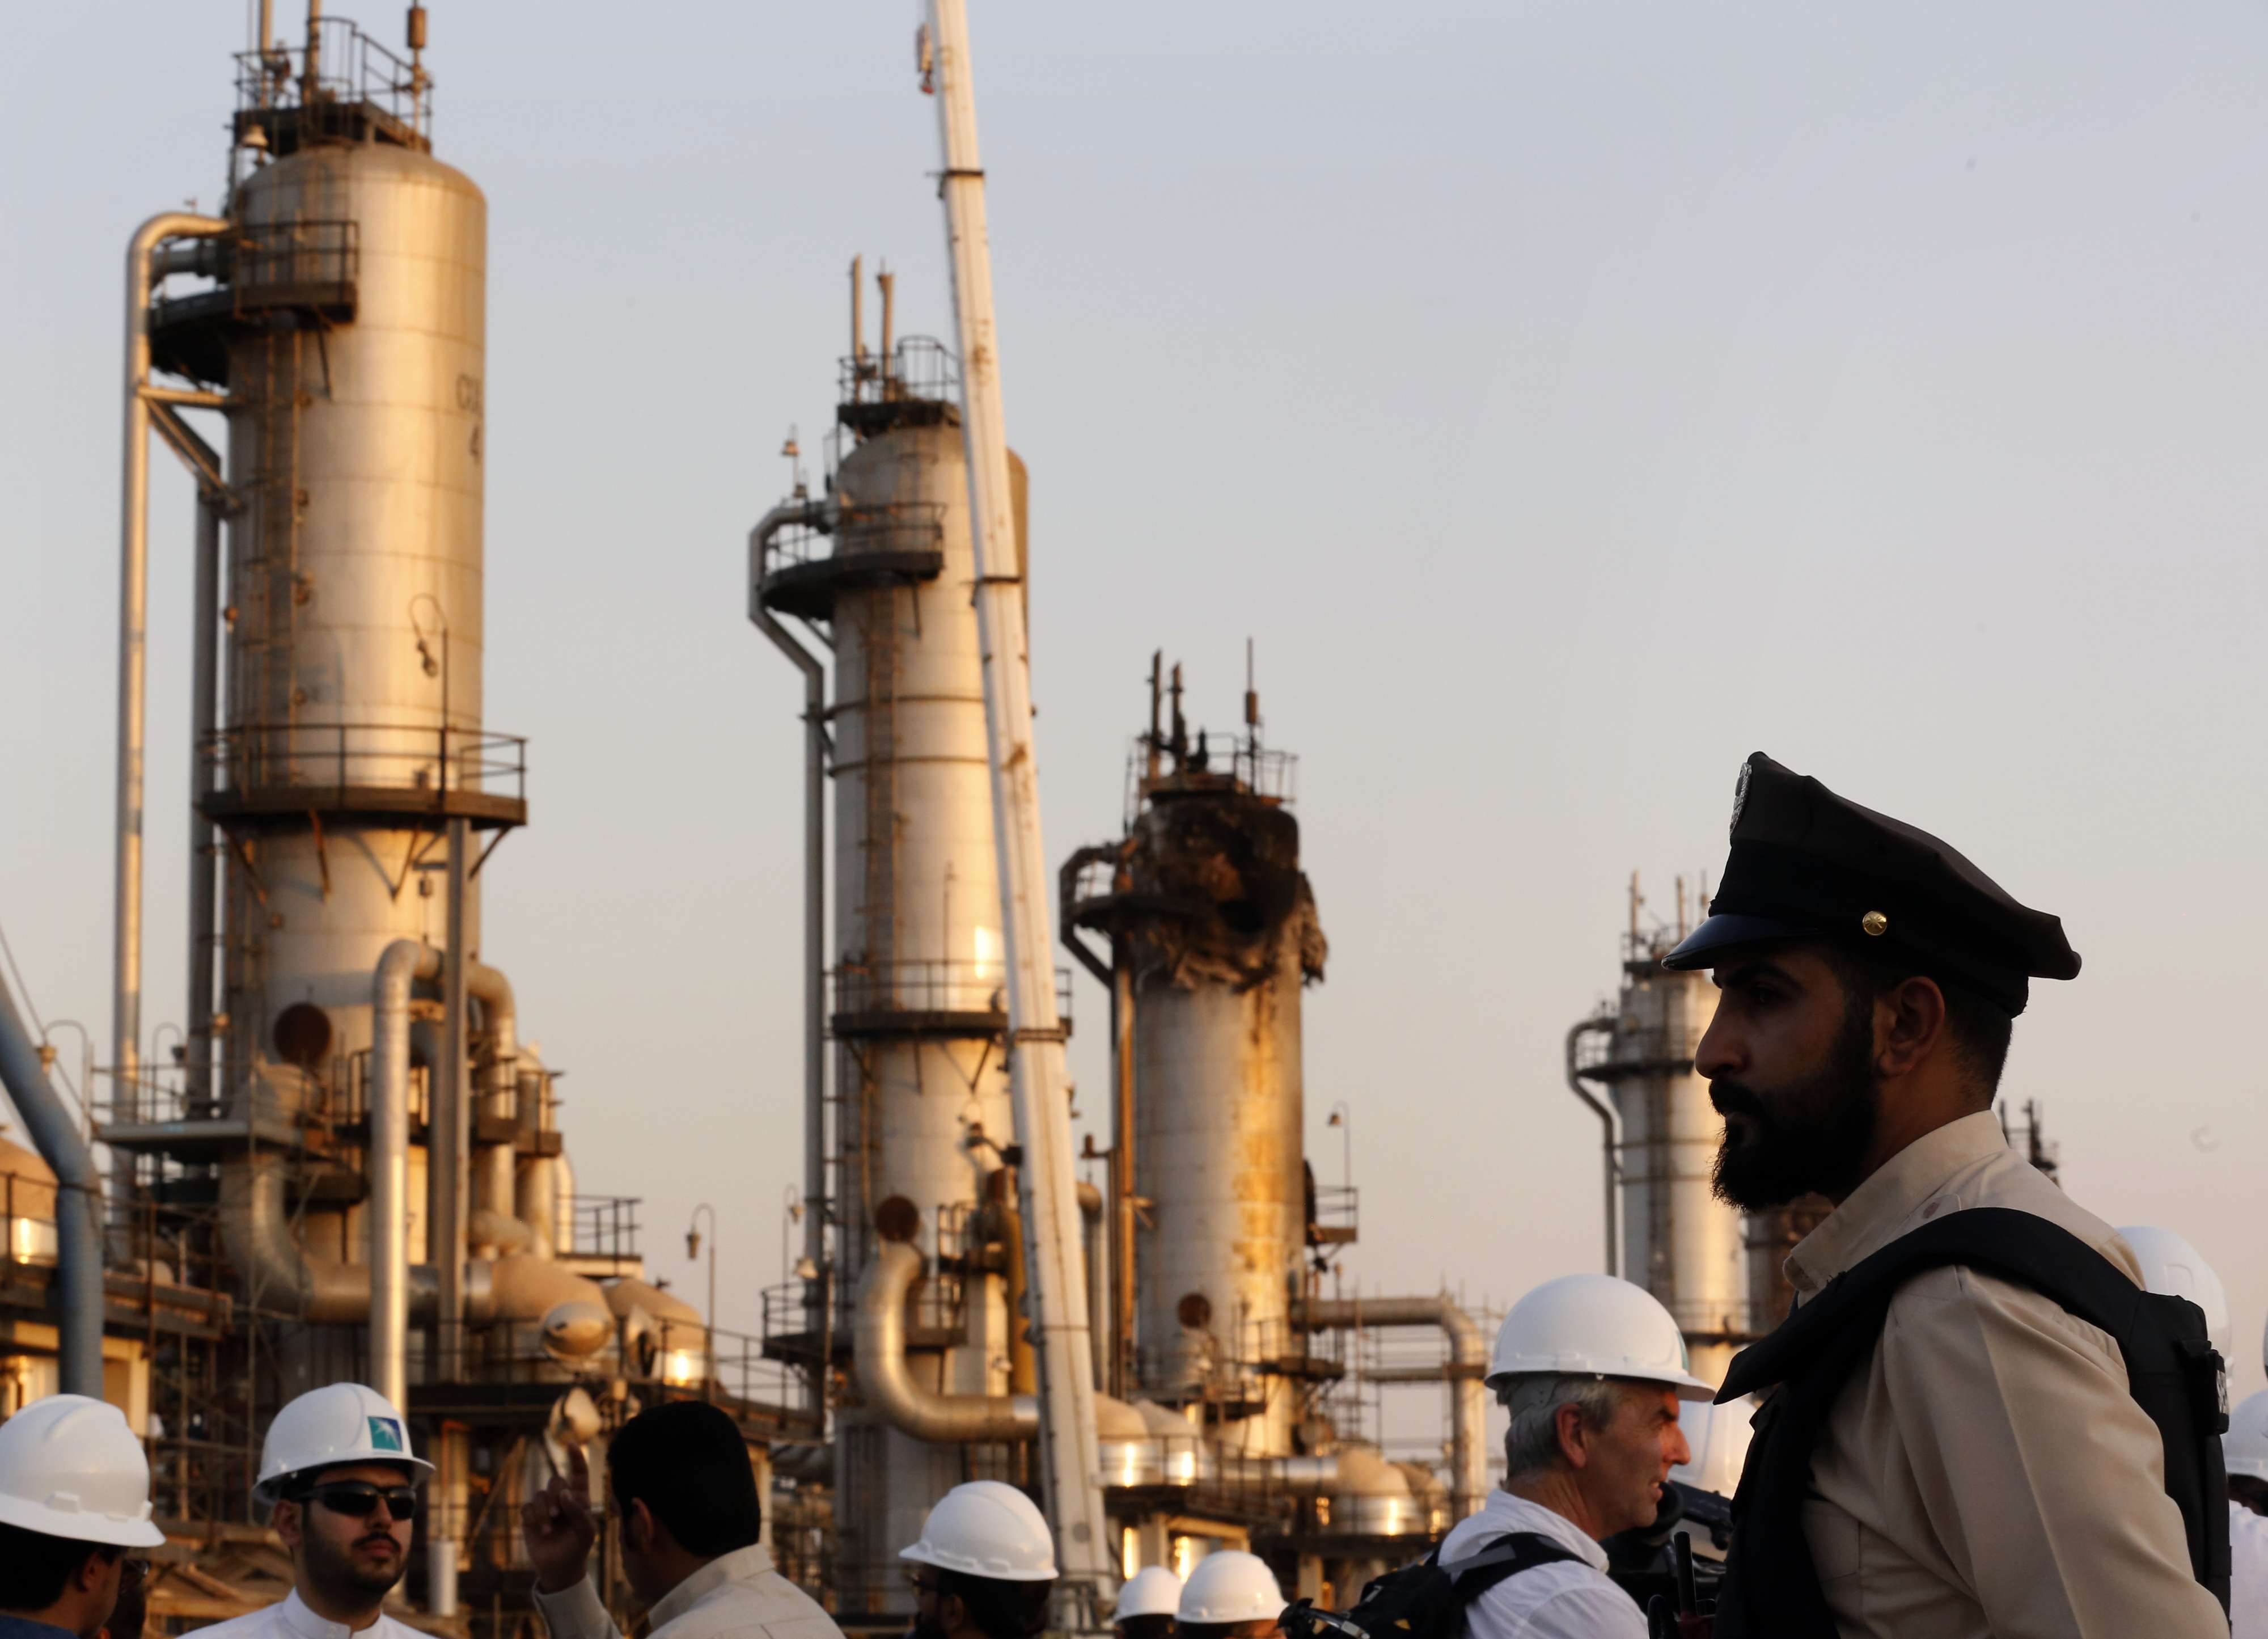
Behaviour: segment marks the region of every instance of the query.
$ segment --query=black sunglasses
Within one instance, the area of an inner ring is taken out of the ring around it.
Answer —
[[[382,1488],[368,1481],[342,1480],[313,1486],[298,1493],[298,1500],[318,1502],[330,1511],[348,1517],[366,1518],[374,1514],[382,1501],[391,1518],[398,1522],[415,1521],[420,1504],[416,1489],[408,1485]]]

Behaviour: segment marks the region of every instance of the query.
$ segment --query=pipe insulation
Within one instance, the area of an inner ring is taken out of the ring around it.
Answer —
[[[894,1427],[916,1438],[938,1444],[1021,1441],[1036,1437],[1040,1425],[1038,1405],[1031,1395],[943,1395],[917,1382],[909,1366],[906,1350],[906,1301],[923,1272],[924,1259],[912,1246],[900,1242],[879,1243],[859,1286],[854,1326],[854,1356],[859,1387],[866,1403]]]
[[[1452,1525],[1480,1510],[1487,1491],[1484,1438],[1487,1398],[1483,1378],[1487,1364],[1487,1343],[1477,1323],[1447,1292],[1420,1296],[1308,1300],[1295,1310],[1295,1316],[1310,1331],[1398,1327],[1439,1327],[1449,1349],[1452,1403]]]
[[[102,1353],[104,1304],[101,1232],[98,1214],[101,1183],[90,1150],[68,1105],[48,1083],[36,1046],[23,1023],[4,978],[0,980],[0,1077],[39,1152],[55,1174],[59,1186],[55,1198],[61,1321],[58,1344],[62,1392],[100,1399],[104,1393]]]
[[[369,1238],[369,1365],[372,1386],[397,1406],[407,1403],[407,1335],[409,1321],[408,1192],[409,1082],[411,1054],[410,1000],[413,983],[439,977],[442,953],[416,941],[399,940],[387,946],[372,972],[373,1029],[370,1086],[370,1149],[366,1160],[369,1195],[365,1211]]]
[[[180,238],[209,238],[231,232],[228,220],[169,210],[149,218],[132,234],[126,254],[120,609],[116,751],[112,1044],[114,1101],[138,1116],[143,929],[143,868],[148,562],[149,436],[151,432],[149,299],[157,277],[155,258],[160,243]]]

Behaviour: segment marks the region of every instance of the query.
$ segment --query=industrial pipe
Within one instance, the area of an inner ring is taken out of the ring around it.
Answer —
[[[100,1399],[104,1392],[102,1343],[105,1300],[100,1227],[97,1216],[101,1185],[88,1146],[68,1107],[48,1083],[36,1045],[26,1029],[4,979],[0,979],[0,1075],[40,1154],[56,1177],[57,1281],[61,1318],[58,1348],[62,1392]]]
[[[217,496],[201,495],[198,509],[194,584],[189,871],[186,1082],[193,1115],[202,1113],[212,1095],[213,1000],[216,978],[217,910],[216,829],[204,809],[213,788],[211,742],[217,723],[217,639],[223,504]]]
[[[406,1358],[409,1315],[408,1212],[408,1145],[411,987],[417,979],[431,980],[440,975],[441,952],[419,941],[404,939],[389,943],[373,971],[373,1029],[369,1098],[370,1148],[366,1159],[369,1197],[364,1209],[369,1237],[369,1364],[371,1385],[397,1406],[406,1403],[408,1386]]]
[[[748,535],[748,617],[804,675],[806,698],[804,974],[805,1097],[805,1257],[821,1277],[811,1284],[823,1307],[827,1302],[825,1225],[828,1221],[825,1126],[825,800],[828,756],[823,664],[763,605],[762,593],[771,542],[783,529],[798,526],[831,531],[840,517],[835,502],[804,500],[774,507],[759,520]],[[810,1330],[821,1330],[816,1318]]]
[[[1030,1440],[1037,1435],[1040,1424],[1037,1401],[1030,1396],[940,1394],[915,1381],[906,1358],[905,1307],[909,1294],[924,1270],[922,1254],[902,1242],[879,1243],[859,1286],[854,1324],[854,1358],[859,1386],[866,1404],[894,1427],[916,1438],[939,1444]]]
[[[1568,1088],[1601,1119],[1603,1133],[1605,1274],[1617,1275],[1619,1240],[1617,1195],[1620,1179],[1617,1158],[1620,1137],[1620,1121],[1611,1104],[1595,1096],[1584,1084],[1579,1066],[1578,1044],[1586,1034],[1612,1033],[1616,1020],[1602,1014],[1579,1023],[1567,1032],[1565,1046],[1565,1069]]]
[[[511,1119],[516,1112],[518,1093],[516,1004],[510,981],[501,971],[469,958],[466,963],[466,994],[481,1008],[482,1031],[488,1040],[488,1057],[482,1075],[478,1106],[486,1116]],[[513,1250],[482,1236],[478,1229],[484,1214],[493,1219],[512,1220],[515,1212],[516,1154],[513,1143],[507,1141],[475,1148],[475,1183],[468,1226],[473,1244],[487,1244],[496,1251]]]
[[[1448,1343],[1452,1382],[1452,1525],[1480,1510],[1487,1491],[1484,1441],[1486,1396],[1483,1377],[1487,1365],[1487,1345],[1478,1325],[1448,1293],[1430,1296],[1350,1299],[1310,1299],[1295,1308],[1294,1318],[1312,1331],[1425,1326],[1439,1327]]]
[[[138,1115],[144,798],[144,747],[145,742],[149,437],[151,418],[145,392],[150,365],[148,306],[156,247],[166,239],[213,236],[230,231],[226,220],[172,210],[149,218],[132,235],[127,250],[122,517],[122,559],[116,778],[112,1069],[114,1099],[123,1098],[129,1116]]]
[[[285,1191],[292,1158],[280,1152],[261,1151],[223,1163],[218,1208],[224,1247],[231,1264],[242,1274],[256,1304],[286,1310],[308,1322],[346,1323],[368,1319],[372,1309],[372,1268],[314,1256],[296,1238]],[[425,1264],[407,1271],[409,1308],[420,1318],[433,1314],[438,1283],[433,1266]]]

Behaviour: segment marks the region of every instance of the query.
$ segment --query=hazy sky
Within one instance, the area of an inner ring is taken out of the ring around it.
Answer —
[[[1113,835],[1151,648],[1187,660],[1198,720],[1232,721],[1253,636],[1271,739],[1301,755],[1299,815],[1333,961],[1307,1013],[1308,1127],[1319,1176],[1338,1177],[1333,1101],[1351,1105],[1364,1238],[1348,1264],[1372,1291],[1451,1284],[1501,1299],[1596,1255],[1595,1127],[1560,1083],[1561,1035],[1615,983],[1624,880],[1719,867],[1734,768],[1756,748],[1949,838],[2025,900],[2062,914],[2088,967],[2021,1020],[2006,1091],[2044,1102],[2073,1196],[2114,1221],[2169,1223],[2200,1244],[2235,1296],[2240,1389],[2258,1388],[2268,1265],[2258,1254],[2262,725],[2267,233],[2257,169],[2268,20],[2256,6],[1353,4],[972,4],[1010,433],[1033,469],[1034,654],[1049,852]],[[435,142],[490,197],[489,726],[532,737],[532,821],[486,871],[487,956],[513,975],[526,1031],[568,1075],[566,1122],[585,1191],[644,1196],[652,1266],[698,1291],[677,1236],[697,1200],[723,1217],[722,1325],[754,1327],[757,1287],[779,1279],[780,1192],[799,1176],[799,682],[743,617],[744,532],[786,484],[781,437],[828,425],[852,252],[897,268],[902,329],[948,335],[932,104],[914,89],[914,4],[437,4]],[[218,192],[241,3],[25,7],[0,94],[5,533],[0,676],[11,800],[0,824],[0,916],[42,1011],[107,1030],[122,247],[144,216]],[[158,452],[152,585],[149,1018],[180,1014],[188,491]],[[1104,995],[1082,978],[1074,1066],[1101,1111]],[[398,4],[362,18],[391,40]]]

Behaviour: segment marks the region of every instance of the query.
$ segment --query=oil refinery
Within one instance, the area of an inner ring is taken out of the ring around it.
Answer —
[[[954,335],[902,335],[897,277],[854,259],[830,432],[746,537],[745,609],[777,686],[734,707],[800,721],[801,761],[762,773],[802,793],[801,835],[756,842],[801,882],[799,1030],[799,1238],[751,1334],[732,1334],[649,1276],[638,1210],[573,1143],[539,1038],[547,999],[514,989],[515,928],[482,906],[515,832],[541,820],[527,742],[484,711],[490,579],[484,545],[488,202],[437,138],[423,7],[396,47],[315,4],[292,34],[265,1],[236,69],[222,207],[158,212],[132,232],[126,255],[113,1024],[92,1136],[111,1159],[99,1178],[85,1137],[48,1114],[46,1066],[0,990],[0,1065],[36,1147],[1,1141],[0,1419],[58,1390],[108,1398],[146,1445],[165,1552],[150,1611],[172,1633],[274,1604],[289,1579],[253,1494],[263,1429],[294,1394],[349,1379],[401,1406],[436,1470],[412,1553],[405,1614],[430,1632],[494,1639],[540,1635],[519,1506],[643,1407],[688,1398],[723,1407],[748,1446],[774,1561],[851,1633],[902,1632],[917,1615],[899,1554],[950,1487],[1000,1479],[1041,1499],[1060,1548],[1075,1630],[1102,1630],[1119,1581],[1235,1547],[1265,1558],[1288,1594],[1337,1607],[1480,1509],[1501,1468],[1484,1377],[1498,1313],[1427,1281],[1369,1292],[1347,1266],[1362,1225],[1349,1167],[1328,1185],[1309,1161],[1304,1008],[1329,971],[1331,882],[1308,878],[1294,757],[1268,739],[1248,650],[1237,720],[1192,722],[1184,667],[1161,647],[1128,712],[1125,801],[1113,833],[1071,847],[1040,832],[1026,587],[1049,560],[1001,407],[983,187],[960,0],[938,0],[920,49],[939,123]],[[1659,1298],[1709,1382],[1788,1310],[1781,1259],[1826,1203],[1743,1216],[1710,1191],[1720,1122],[1693,1060],[1715,1001],[1707,974],[1660,966],[1707,903],[1678,882],[1673,915],[1651,920],[1634,876],[1615,993],[1533,1079],[1577,1096],[1599,1128],[1601,1263]],[[189,800],[145,790],[152,620],[188,632]],[[163,939],[187,953],[182,1040],[168,1059],[144,1059],[144,948]],[[1106,1145],[1073,1151],[1064,1045],[1075,1028],[1107,1045]],[[189,833],[185,926],[146,927],[142,838],[151,824]],[[192,607],[151,609],[151,540],[194,535]],[[151,518],[156,445],[193,478],[193,519]],[[627,1633],[637,1611],[605,1512],[599,1589]],[[779,420],[827,382],[770,383]],[[1723,1482],[1722,1450],[1685,1475],[1705,1491]],[[718,543],[716,582],[743,573],[737,544]],[[585,1108],[636,1089],[578,1084]],[[598,757],[562,735],[547,757]]]

